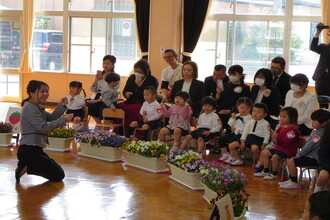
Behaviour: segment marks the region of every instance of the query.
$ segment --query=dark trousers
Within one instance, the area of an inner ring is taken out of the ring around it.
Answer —
[[[321,95],[323,95],[330,96],[330,85],[329,87],[330,81],[330,74],[328,73],[326,74],[325,74],[319,79],[315,81],[315,89],[318,96]],[[320,104],[320,108],[323,108],[328,109],[328,104]]]
[[[27,173],[39,176],[41,176],[51,181],[55,182],[59,182],[63,180],[65,176],[64,171],[60,165],[58,164],[45,153],[41,147],[28,145],[20,145],[17,154],[18,162],[18,166],[27,166]]]

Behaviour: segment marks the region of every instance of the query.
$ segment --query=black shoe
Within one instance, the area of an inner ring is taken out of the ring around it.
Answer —
[[[16,168],[15,173],[15,178],[17,182],[20,182],[20,178],[26,173],[26,171],[22,173],[23,170],[27,168],[26,167],[25,165],[20,165]]]

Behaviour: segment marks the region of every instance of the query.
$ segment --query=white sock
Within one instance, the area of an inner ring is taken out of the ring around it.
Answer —
[[[315,185],[314,192],[315,193],[321,191],[322,191],[323,187],[324,186],[319,186]]]
[[[73,123],[72,127],[75,131],[76,130],[79,128],[79,123]]]

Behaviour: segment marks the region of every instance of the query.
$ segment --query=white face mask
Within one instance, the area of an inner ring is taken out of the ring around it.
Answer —
[[[142,74],[135,72],[135,76],[138,77],[143,78],[144,76],[144,74]]]
[[[237,76],[233,76],[231,75],[230,74],[229,79],[232,83],[236,83],[239,79]]]
[[[294,84],[290,84],[291,90],[294,90],[292,91],[296,92],[300,91],[300,86]]]
[[[255,80],[255,84],[259,86],[263,86],[265,83],[265,79],[256,78]]]

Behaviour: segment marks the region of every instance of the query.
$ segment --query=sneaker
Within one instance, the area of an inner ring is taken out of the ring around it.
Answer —
[[[279,176],[277,175],[275,175],[271,173],[266,176],[264,176],[264,180],[275,180],[279,178]]]
[[[227,154],[223,154],[219,159],[219,161],[226,161],[229,157],[231,155]]]
[[[299,183],[295,182],[290,181],[290,182],[286,184],[280,185],[280,188],[287,189],[297,189],[298,188],[298,184]]]
[[[289,183],[290,182],[291,182],[290,178],[289,180],[281,182],[278,182],[278,185],[284,185]]]
[[[244,165],[244,162],[241,160],[236,160],[233,162],[229,164],[232,166],[240,166]]]
[[[230,157],[226,160],[222,162],[229,164],[235,161],[236,159],[230,156],[228,156]]]
[[[270,172],[264,172],[262,169],[262,171],[255,173],[254,172],[254,176],[259,177],[264,177],[270,174],[268,173]]]

